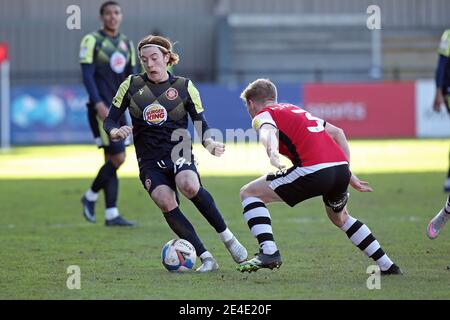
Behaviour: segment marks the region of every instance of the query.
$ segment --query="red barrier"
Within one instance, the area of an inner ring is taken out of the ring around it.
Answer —
[[[5,43],[0,42],[0,64],[4,61],[8,59],[8,45]]]
[[[348,137],[358,138],[375,137],[415,137],[416,133],[415,124],[415,82],[386,82],[383,83],[308,84],[304,86],[304,107],[312,114],[342,128]]]

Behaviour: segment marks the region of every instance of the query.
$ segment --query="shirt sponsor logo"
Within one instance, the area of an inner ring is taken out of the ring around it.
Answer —
[[[128,51],[128,48],[126,44],[123,40],[121,40],[118,46],[120,49],[126,52]]]
[[[118,74],[122,73],[125,69],[126,63],[126,59],[124,55],[118,51],[115,51],[112,55],[110,59],[110,66],[113,71]]]
[[[166,121],[167,119],[167,111],[162,105],[158,104],[153,104],[146,107],[143,112],[143,117],[146,122],[150,125],[160,125]]]
[[[174,88],[169,88],[165,93],[166,96],[168,100],[175,100],[178,96],[178,91]]]

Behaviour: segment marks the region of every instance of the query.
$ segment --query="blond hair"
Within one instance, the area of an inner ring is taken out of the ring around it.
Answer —
[[[275,85],[268,79],[257,79],[249,84],[243,91],[239,97],[247,104],[249,100],[263,102],[269,100],[277,101],[277,90]]]
[[[161,36],[149,35],[140,40],[137,47],[138,49],[139,54],[141,52],[140,51],[143,47],[148,45],[152,45],[156,47],[164,54],[169,54],[170,56],[168,64],[168,66],[172,66],[178,64],[179,60],[179,55],[173,52],[172,53],[173,46],[172,42],[168,39]]]

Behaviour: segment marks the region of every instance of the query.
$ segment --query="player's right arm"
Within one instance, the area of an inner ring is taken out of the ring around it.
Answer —
[[[350,150],[347,139],[344,132],[341,128],[335,126],[327,122],[325,126],[326,131],[336,142],[342,149],[347,157],[348,161],[350,161]],[[358,191],[363,192],[369,192],[373,191],[368,182],[360,180],[353,172],[350,179],[350,185]]]
[[[131,74],[120,86],[114,98],[108,114],[104,121],[103,127],[106,133],[110,136],[112,141],[117,141],[125,139],[132,133],[132,127],[127,125],[120,127],[119,120],[122,115],[127,109],[130,103],[130,99],[128,94],[128,90],[130,85],[131,78]]]
[[[437,112],[440,112],[441,105],[445,103],[443,83],[444,79],[444,75],[446,66],[449,62],[450,52],[450,29],[444,32],[441,38],[440,46],[438,50],[439,56],[438,62],[435,75],[436,90],[435,97],[433,105],[433,109]]]
[[[79,56],[82,72],[83,82],[85,86],[89,96],[89,100],[92,104],[88,104],[89,109],[94,107],[101,119],[105,118],[108,112],[108,108],[102,100],[99,93],[94,77],[95,69],[94,58],[94,54],[96,43],[96,39],[92,34],[88,34],[81,39]]]
[[[282,164],[280,159],[279,148],[278,129],[275,122],[271,116],[269,112],[264,112],[253,117],[252,126],[259,134],[260,141],[265,148],[271,164],[275,167],[281,170],[287,167],[283,164]]]

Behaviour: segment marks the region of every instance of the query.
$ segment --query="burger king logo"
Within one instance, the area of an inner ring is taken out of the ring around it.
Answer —
[[[158,104],[153,104],[146,107],[143,112],[143,119],[150,125],[160,125],[166,121],[167,119],[167,111],[162,105]]]
[[[178,91],[174,88],[169,88],[166,92],[165,94],[168,100],[173,100],[177,98],[178,96]]]

